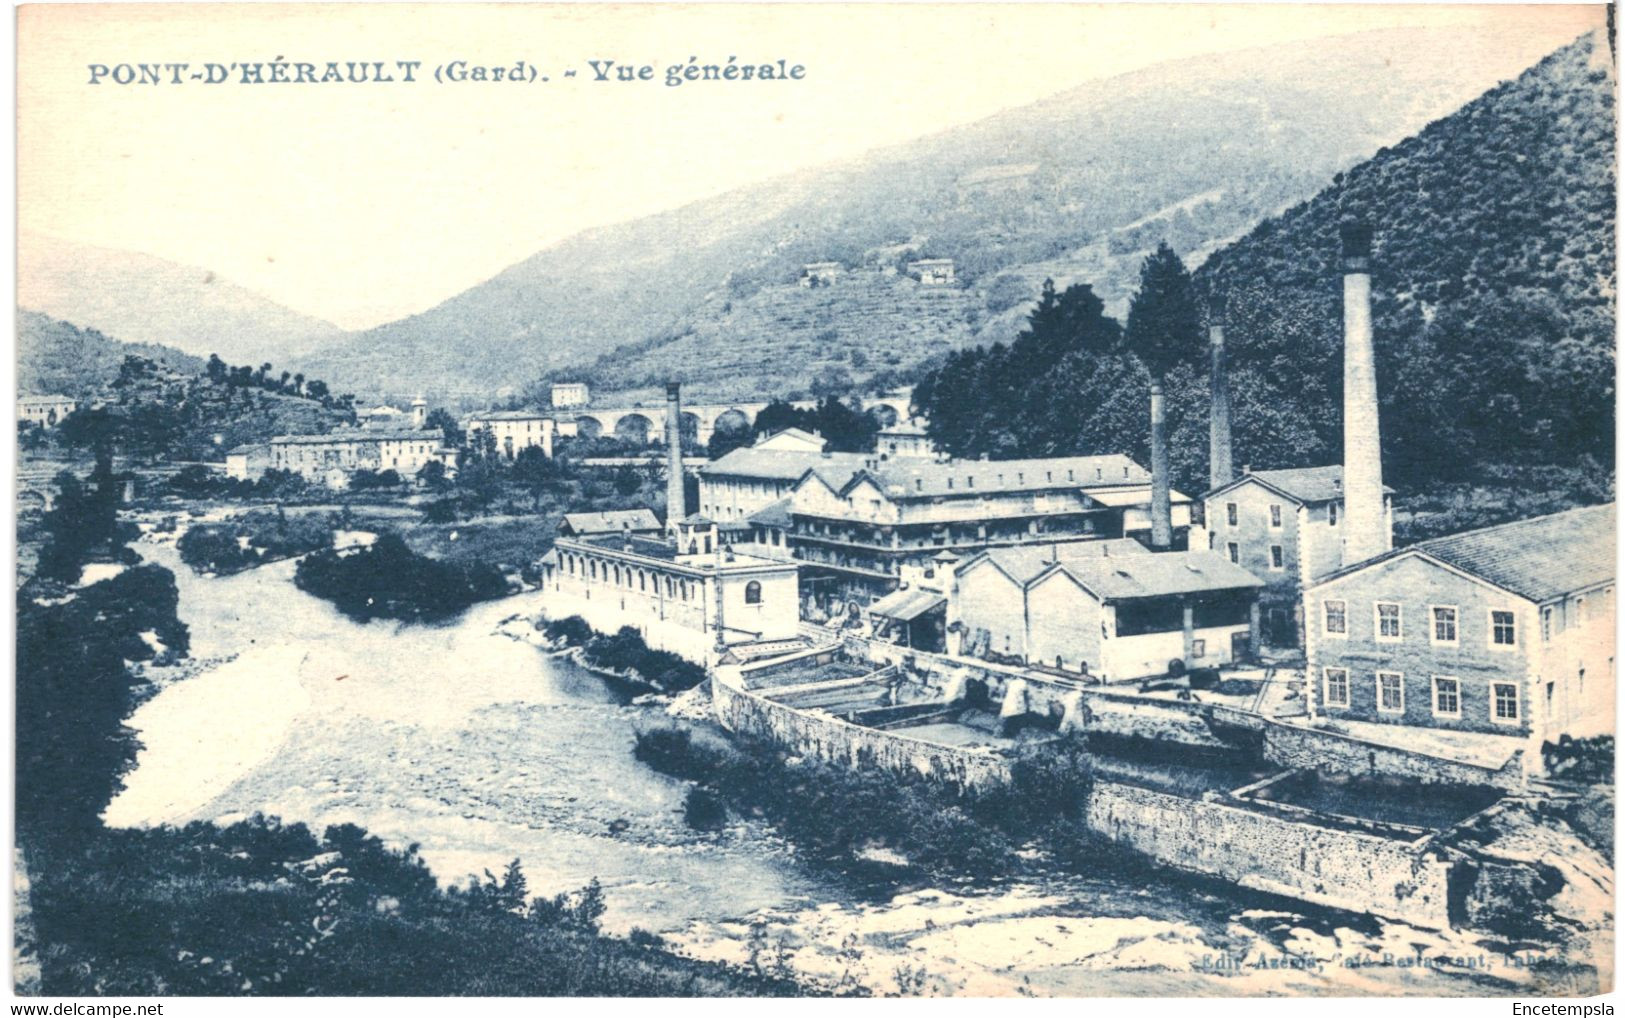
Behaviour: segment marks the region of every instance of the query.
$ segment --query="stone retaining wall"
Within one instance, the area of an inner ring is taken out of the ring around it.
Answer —
[[[1287,820],[1212,801],[1194,800],[1122,784],[1096,783],[1087,810],[1089,828],[1115,842],[1175,868],[1223,879],[1239,886],[1342,909],[1377,914],[1431,928],[1448,928],[1448,883],[1452,865],[1426,853],[1412,843]]]
[[[1332,773],[1361,777],[1404,778],[1423,784],[1482,786],[1510,791],[1521,791],[1527,784],[1521,751],[1499,769],[1466,762],[1456,761],[1374,742],[1335,732],[1272,721],[1265,726],[1263,754],[1271,763],[1290,768],[1313,768]]]

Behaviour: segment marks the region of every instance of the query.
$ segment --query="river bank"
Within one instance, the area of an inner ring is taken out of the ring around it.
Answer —
[[[179,563],[172,546],[143,540],[140,554],[174,570],[196,659],[236,659],[163,687],[132,721],[146,747],[108,817],[129,826],[230,819],[259,812],[314,826],[354,821],[395,846],[417,843],[438,881],[451,885],[520,857],[533,895],[570,891],[597,877],[605,887],[607,931],[653,930],[680,952],[705,960],[743,961],[769,943],[794,971],[833,987],[844,981],[878,993],[1189,993],[1508,993],[1528,984],[1520,971],[1455,964],[1347,966],[1366,957],[1492,958],[1505,944],[1309,910],[1261,908],[1246,896],[1183,881],[1162,883],[1110,872],[1089,878],[1042,869],[994,885],[876,890],[812,869],[764,821],[735,817],[719,831],[695,832],[681,817],[688,783],[656,774],[631,756],[635,732],[670,721],[659,707],[633,704],[629,692],[503,631],[505,621],[536,616],[535,595],[522,594],[475,606],[446,624],[357,623],[294,587],[286,561],[227,577],[198,577]],[[250,732],[250,745],[223,751],[213,739]],[[1220,962],[1237,956],[1277,963],[1237,970]]]

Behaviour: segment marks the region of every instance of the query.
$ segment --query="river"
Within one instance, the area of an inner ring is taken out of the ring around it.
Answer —
[[[535,597],[520,595],[481,605],[440,626],[354,622],[292,584],[293,562],[275,563],[229,577],[199,577],[181,563],[172,543],[142,540],[142,556],[174,572],[195,660],[222,662],[164,687],[130,719],[145,748],[105,817],[115,827],[227,820],[259,813],[313,826],[352,821],[395,845],[415,844],[440,881],[454,884],[520,857],[533,894],[574,890],[596,877],[604,885],[611,933],[643,926],[695,957],[743,962],[753,922],[794,971],[833,984],[844,979],[880,993],[1158,995],[1302,993],[1503,993],[1528,986],[1529,971],[1505,965],[1492,941],[1252,900],[1179,880],[1157,885],[1113,875],[1052,874],[1002,886],[916,889],[877,899],[807,867],[763,823],[739,821],[719,832],[693,832],[681,818],[685,784],[650,771],[631,757],[634,732],[666,720],[658,707],[636,706],[600,678],[498,630],[505,619],[536,614]],[[1403,965],[1420,952],[1445,964]],[[1356,969],[1350,959],[1394,961]]]

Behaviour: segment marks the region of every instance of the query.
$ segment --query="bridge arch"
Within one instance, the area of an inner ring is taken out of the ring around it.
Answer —
[[[576,418],[578,436],[585,439],[591,439],[601,437],[605,430],[603,422],[596,417],[588,415],[583,415]]]
[[[620,416],[614,426],[614,435],[617,439],[639,445],[646,445],[659,434],[650,418],[639,412],[630,412]]]

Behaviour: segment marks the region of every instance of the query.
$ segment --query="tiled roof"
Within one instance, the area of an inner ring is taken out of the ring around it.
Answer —
[[[791,525],[790,506],[792,500],[787,497],[777,501],[753,514],[748,518],[750,523],[783,528],[787,528]]]
[[[1025,585],[1054,568],[1065,572],[1106,601],[1259,588],[1263,582],[1220,555],[1204,551],[1174,552],[1151,552],[1132,538],[1109,541],[1079,542],[1068,545],[997,549],[986,554]]]
[[[1342,465],[1327,465],[1316,467],[1250,471],[1226,485],[1222,485],[1211,494],[1226,490],[1252,477],[1305,504],[1313,504],[1344,499]],[[1392,489],[1385,486],[1384,491],[1392,494]]]
[[[805,451],[744,447],[732,451],[717,460],[699,468],[699,474],[713,476],[735,476],[792,481],[799,479],[809,468],[820,466],[839,472],[845,471],[841,483],[872,457],[857,453],[823,453],[809,450]]]
[[[271,444],[326,444],[345,441],[364,442],[426,440],[443,443],[444,439],[442,432],[436,429],[394,428],[341,429],[327,434],[293,435],[278,436],[271,439]]]
[[[1608,582],[1616,576],[1616,514],[1613,502],[1433,539],[1413,546],[1429,555],[1538,603]]]
[[[246,444],[237,446],[228,450],[227,455],[250,455],[258,453],[263,453],[268,451],[268,445],[262,443],[257,444]]]
[[[941,462],[914,458],[883,460],[869,470],[889,497],[900,498],[981,495],[1000,492],[1057,490],[1150,483],[1150,473],[1125,455],[1110,455],[1014,460],[950,460]]]
[[[946,599],[939,593],[915,588],[895,591],[872,603],[867,609],[869,613],[903,621],[910,621],[946,603]]]
[[[551,418],[552,414],[537,410],[505,410],[501,411],[487,411],[471,413],[465,419],[471,421],[528,420],[535,420]]]
[[[654,513],[645,507],[639,509],[567,513],[562,520],[577,534],[621,533],[623,529],[659,531],[661,525]]]
[[[1149,550],[1138,541],[1130,538],[1074,542],[1063,544],[1037,544],[989,550],[984,554],[1004,571],[1019,582],[1025,583],[1035,578],[1054,564],[1080,558],[1106,558],[1150,554]]]

